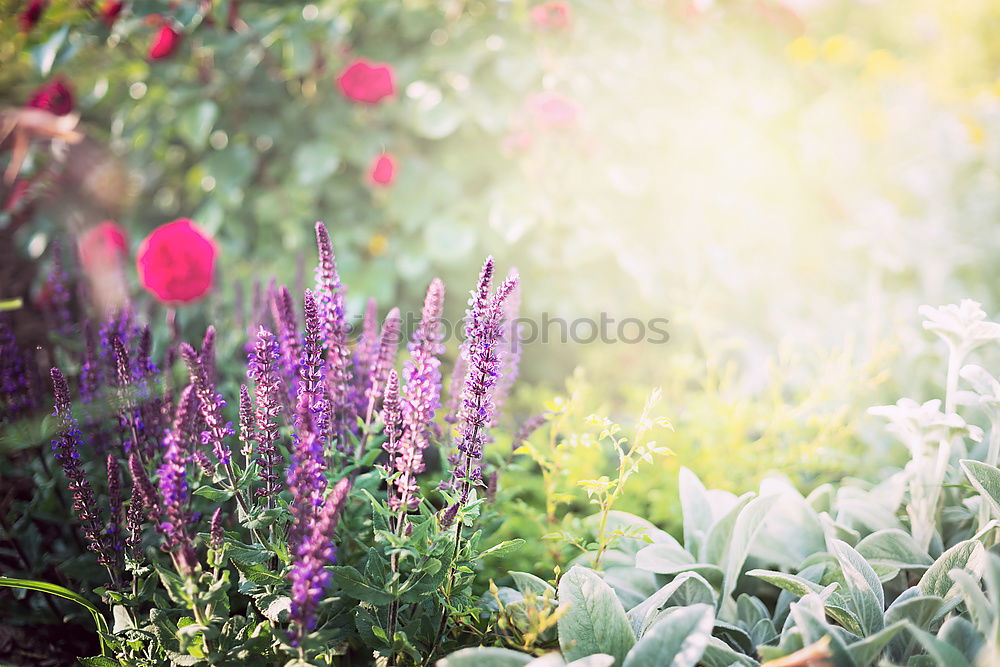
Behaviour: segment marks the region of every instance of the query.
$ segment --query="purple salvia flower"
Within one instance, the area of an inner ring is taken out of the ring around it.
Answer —
[[[298,376],[298,364],[301,352],[298,336],[298,325],[295,317],[294,304],[290,293],[286,287],[282,286],[276,292],[273,301],[273,312],[283,358],[282,375],[290,395],[294,395],[294,390]]]
[[[192,519],[189,507],[190,493],[187,476],[186,456],[174,427],[167,434],[168,442],[162,463],[158,472],[162,514],[158,529],[163,537],[164,549],[172,552],[181,574],[188,575],[194,572],[196,560],[189,530]]]
[[[335,553],[333,536],[341,510],[345,504],[351,485],[350,478],[344,478],[337,483],[313,519],[308,524],[302,525],[295,531],[299,537],[293,544],[293,556],[289,578],[291,582],[291,598],[290,615],[293,628],[291,635],[293,645],[298,645],[306,634],[316,628],[316,615],[319,603],[329,585],[331,576],[326,566],[334,560]]]
[[[199,355],[199,363],[203,369],[204,374],[208,383],[215,385],[217,381],[216,354],[216,330],[214,326],[209,326],[206,330]]]
[[[519,448],[534,432],[548,421],[553,414],[549,412],[543,412],[525,421],[514,434],[511,445],[513,451]]]
[[[253,445],[257,441],[255,420],[250,398],[249,391],[246,385],[241,385],[240,392],[239,422],[240,428],[239,438],[243,445],[241,452],[247,461],[251,459],[254,449]]]
[[[343,288],[337,269],[333,249],[327,229],[323,222],[316,222],[315,229],[318,251],[318,264],[315,270],[315,289],[314,293],[317,307],[320,313],[323,340],[327,340],[335,328],[342,326],[342,313],[336,313],[333,297]]]
[[[156,491],[137,453],[133,451],[128,458],[128,466],[133,482],[133,499],[139,498],[148,518],[153,524],[159,524],[162,511]]]
[[[83,526],[83,532],[88,544],[88,548],[97,554],[99,562],[110,567],[114,564],[103,529],[93,490],[80,461],[80,450],[83,444],[77,421],[72,414],[68,385],[64,376],[58,368],[51,368],[55,402],[55,416],[60,420],[56,438],[51,442],[55,457],[62,467],[73,499],[73,509]]]
[[[517,285],[516,278],[504,282],[496,291],[486,311],[468,323],[468,371],[463,389],[459,428],[455,443],[463,458],[460,465],[454,469],[454,485],[462,487],[461,502],[465,503],[472,485],[479,483],[482,473],[478,463],[481,458],[489,426],[492,422],[494,409],[493,394],[500,371],[499,343],[502,335],[503,309],[506,300]]]
[[[448,529],[453,523],[456,517],[460,504],[458,501],[440,512],[439,513],[439,522],[442,529]]]
[[[399,392],[399,379],[396,371],[392,368],[388,375],[382,409],[383,432],[385,439],[381,446],[388,453],[388,460],[385,470],[390,475],[397,467],[397,461],[400,449],[400,438],[402,434],[402,413]],[[388,490],[390,504],[396,504],[398,501],[394,482],[390,482]]]
[[[80,372],[80,398],[83,403],[91,403],[97,398],[102,382],[102,372],[100,359],[97,353],[97,345],[91,321],[87,320],[84,324],[84,338],[85,344],[83,361]]]
[[[233,434],[232,423],[224,422],[223,409],[226,404],[224,399],[216,390],[214,384],[210,383],[200,357],[189,344],[181,343],[180,352],[188,367],[192,383],[199,402],[199,410],[205,427],[201,434],[202,445],[211,445],[217,461],[223,465],[229,465],[232,452],[224,440]]]
[[[280,480],[278,469],[283,460],[276,446],[279,429],[279,419],[281,410],[280,393],[280,382],[276,370],[276,364],[280,358],[280,352],[274,335],[264,327],[260,327],[255,345],[248,364],[248,377],[256,383],[255,401],[256,405],[255,421],[258,427],[258,455],[257,462],[260,468],[260,476],[263,486],[257,490],[257,496],[270,498],[280,492]]]
[[[140,560],[142,556],[141,547],[143,532],[142,525],[146,513],[141,492],[138,485],[133,484],[128,510],[126,516],[126,527],[127,535],[125,539],[126,555],[133,560]]]
[[[124,453],[129,454],[135,447],[146,455],[150,454],[144,450],[144,436],[145,430],[141,412],[135,407],[132,386],[133,379],[129,353],[122,338],[115,332],[110,339],[112,354],[115,361],[115,386],[117,390],[119,424],[122,437]]]
[[[355,414],[360,414],[366,411],[372,371],[378,353],[379,339],[379,328],[377,316],[377,304],[374,298],[369,298],[363,316],[362,331],[353,355],[354,379]]]
[[[313,292],[307,289],[304,294],[304,314],[305,326],[299,363],[299,378],[296,409],[297,421],[297,429],[300,433],[309,423],[321,445],[328,439],[330,431],[330,421],[328,393],[325,377],[325,361],[323,353],[322,326],[319,308]],[[303,415],[308,412],[310,419],[306,420]]]
[[[518,282],[504,305],[503,336],[501,340],[501,368],[494,395],[494,417],[490,427],[497,426],[499,414],[508,397],[517,377],[520,363],[521,347],[520,333],[518,327],[518,320],[520,312],[520,296],[519,277],[516,269],[510,269],[506,280]]]
[[[221,515],[222,507],[216,509],[211,518],[209,534],[210,536],[210,548],[217,551],[222,549],[224,544],[224,531],[222,523],[222,517]]]
[[[371,384],[369,388],[369,411],[370,413],[381,398],[389,372],[395,364],[401,337],[401,316],[398,308],[393,308],[387,315],[383,323],[379,341],[378,351],[372,371]]]
[[[57,238],[52,243],[52,264],[51,271],[46,282],[50,295],[49,300],[50,310],[55,331],[62,337],[68,337],[72,335],[73,325],[73,320],[70,310],[71,297],[69,287],[69,278],[63,266],[62,245]]]
[[[6,313],[0,312],[0,424],[11,422],[29,412],[35,405],[36,392],[32,390],[31,374],[28,370],[32,367],[29,356],[17,344]]]
[[[311,423],[312,417],[311,410],[300,411],[296,432],[294,436],[290,464],[288,468],[286,482],[293,499],[288,509],[294,520],[289,530],[290,542],[296,542],[313,519],[318,509],[322,504],[322,498],[327,486],[325,474],[326,468],[322,443]]]
[[[116,567],[120,567],[124,543],[122,531],[121,471],[117,459],[109,453],[106,460],[107,474],[107,483],[109,514],[106,534],[110,552],[114,557]]]
[[[469,349],[479,323],[483,318],[488,307],[494,269],[494,261],[491,255],[486,260],[481,271],[476,288],[470,293],[469,306],[466,312],[465,321],[465,336],[460,346],[459,355],[456,360],[449,386],[450,398],[448,405],[448,413],[444,419],[449,423],[456,423],[459,419],[459,414],[462,408],[462,393],[464,389],[464,380],[468,372]]]
[[[404,433],[399,444],[399,453],[395,461],[395,468],[400,473],[396,480],[396,509],[402,508],[413,509],[419,504],[419,489],[415,477],[424,470],[423,450],[428,446],[430,431],[436,411],[440,406],[441,380],[439,355],[443,352],[441,324],[440,319],[443,307],[444,287],[440,280],[435,279],[428,289],[423,308],[421,320],[408,347],[412,358],[404,364],[405,390],[405,399],[402,404],[402,412]]]

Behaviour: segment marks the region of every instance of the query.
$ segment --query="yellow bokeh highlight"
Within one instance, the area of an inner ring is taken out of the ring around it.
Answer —
[[[380,256],[386,252],[388,245],[388,238],[383,234],[379,233],[372,236],[369,240],[367,245],[367,249],[370,255],[377,257]]]
[[[859,48],[855,41],[848,36],[843,34],[831,36],[823,42],[822,49],[822,55],[824,59],[834,64],[841,65],[847,65],[856,61],[859,56]]]
[[[965,116],[962,121],[967,133],[969,139],[972,144],[979,147],[985,146],[986,142],[986,131],[982,124],[971,118]]]
[[[879,49],[869,53],[867,57],[865,70],[863,74],[866,78],[877,79],[891,78],[900,74],[902,69],[902,64],[893,54],[883,49]]]
[[[807,64],[816,60],[819,53],[816,43],[808,37],[803,36],[796,39],[789,43],[786,49],[786,53],[789,59],[800,64]]]

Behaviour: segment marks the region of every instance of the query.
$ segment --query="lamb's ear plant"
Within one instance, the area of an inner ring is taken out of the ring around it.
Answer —
[[[443,283],[430,284],[419,324],[407,346],[408,357],[400,366],[401,315],[393,308],[379,327],[370,308],[361,340],[351,345],[344,296],[326,227],[316,223],[319,258],[315,287],[304,292],[299,313],[288,289],[274,286],[253,306],[252,339],[224,348],[227,334],[210,327],[200,345],[172,342],[159,365],[153,361],[151,330],[139,327],[129,311],[111,317],[85,349],[78,382],[52,369],[57,430],[52,450],[63,470],[85,541],[108,576],[97,592],[103,606],[59,587],[17,580],[0,582],[62,595],[85,606],[94,615],[105,656],[83,659],[84,664],[428,664],[451,649],[483,641],[492,626],[483,620],[486,601],[472,585],[484,559],[501,556],[523,543],[514,539],[486,548],[489,507],[480,461],[517,363],[518,347],[508,324],[517,314],[508,303],[518,288],[516,273],[493,288],[493,259],[486,261],[468,310],[448,429],[440,425]],[[216,361],[239,344],[248,352],[246,377],[233,384]],[[442,477],[426,469],[424,452],[439,446],[452,464]],[[75,402],[70,385],[80,385]],[[109,412],[117,423],[102,421]]]
[[[780,477],[763,482],[758,493],[735,494],[706,489],[694,473],[681,468],[678,485],[684,520],[682,539],[676,539],[638,518],[618,513],[617,520],[634,527],[630,536],[609,547],[597,570],[578,564],[560,576],[557,590],[559,651],[536,659],[493,649],[466,649],[439,664],[470,664],[479,656],[493,665],[564,664],[596,659],[596,664],[754,666],[770,660],[775,665],[829,664],[838,667],[870,667],[876,665],[987,665],[1000,660],[1000,558],[994,553],[1000,524],[1000,474],[994,455],[997,428],[993,406],[999,385],[985,369],[961,365],[975,349],[995,339],[998,330],[971,301],[961,305],[920,311],[930,318],[927,327],[942,335],[950,349],[944,402],[902,400],[896,405],[871,410],[890,419],[890,429],[911,452],[909,464],[875,484],[848,479],[838,485],[823,485],[804,497]],[[984,434],[954,411],[960,405],[984,407],[991,421],[990,446],[976,448]],[[972,393],[960,386],[963,379],[971,385]]]

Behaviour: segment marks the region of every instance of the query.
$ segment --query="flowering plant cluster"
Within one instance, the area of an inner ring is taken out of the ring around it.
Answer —
[[[444,283],[433,280],[402,365],[399,309],[391,309],[379,327],[373,301],[361,337],[352,345],[342,283],[326,226],[316,223],[319,258],[314,287],[303,291],[300,313],[288,288],[272,287],[257,308],[247,349],[246,375],[234,396],[226,397],[215,328],[210,326],[198,346],[174,340],[160,347],[129,309],[96,326],[87,323],[83,357],[51,372],[55,411],[53,454],[63,474],[84,542],[105,571],[100,615],[115,619],[100,633],[105,656],[129,664],[156,662],[223,664],[234,660],[324,662],[332,659],[407,664],[430,660],[461,644],[481,625],[479,602],[472,589],[484,535],[476,526],[489,517],[490,490],[483,474],[483,447],[516,367],[518,350],[505,323],[516,317],[516,273],[493,288],[493,258],[486,260],[471,301],[450,401],[442,397]],[[177,244],[166,237],[190,228],[186,219],[149,241],[138,262],[159,260],[155,244]],[[11,404],[13,384],[4,380],[4,406]],[[493,554],[518,546],[516,540],[493,548]],[[4,377],[12,380],[16,369],[4,366]]]

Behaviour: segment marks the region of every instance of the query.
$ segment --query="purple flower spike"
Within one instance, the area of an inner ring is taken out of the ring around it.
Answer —
[[[141,559],[142,555],[141,547],[143,535],[143,523],[146,512],[142,495],[137,485],[133,485],[126,517],[126,525],[127,535],[125,539],[126,555],[132,560],[137,561]]]
[[[231,450],[225,442],[226,438],[233,435],[232,425],[223,420],[223,409],[226,405],[225,401],[208,378],[200,357],[189,344],[181,343],[180,352],[188,367],[192,384],[199,402],[199,410],[205,426],[201,434],[202,444],[211,445],[217,461],[223,465],[228,465],[231,459]]]
[[[293,561],[289,576],[292,585],[290,615],[293,628],[291,634],[292,643],[297,646],[305,635],[316,627],[318,605],[330,583],[330,574],[325,567],[334,560],[335,551],[333,537],[340,513],[345,504],[351,485],[350,477],[339,481],[310,523],[299,528],[295,533],[300,536],[293,544]]]
[[[287,288],[283,286],[276,291],[273,302],[273,313],[278,332],[283,359],[282,375],[291,395],[294,395],[294,389],[298,374],[298,363],[300,356],[300,345],[298,337],[298,326],[295,315],[294,305],[291,294]]]
[[[280,382],[275,368],[281,356],[273,333],[260,326],[255,345],[248,364],[248,377],[256,383],[256,409],[255,420],[258,427],[258,455],[257,462],[260,467],[260,476],[263,486],[257,490],[257,496],[270,498],[280,492],[280,479],[278,470],[284,460],[276,447],[279,428],[279,419],[282,405],[280,399]]]
[[[210,523],[210,548],[217,551],[222,549],[224,542],[224,531],[222,523],[222,517],[221,515],[222,507],[216,509],[212,516]]]
[[[297,427],[300,434],[306,427],[311,428],[321,446],[330,436],[330,417],[325,376],[325,362],[322,346],[322,326],[319,309],[312,290],[304,290],[304,312],[305,326],[301,356],[298,364],[300,380],[298,386],[296,410],[297,416]]]
[[[121,560],[122,553],[124,546],[124,541],[122,531],[122,520],[121,471],[117,459],[109,453],[106,460],[109,514],[107,526],[107,539],[117,567]]]
[[[493,400],[495,388],[500,372],[500,357],[498,348],[502,335],[504,304],[516,287],[518,282],[516,278],[507,280],[498,287],[484,312],[475,310],[467,325],[468,339],[468,371],[463,388],[459,427],[455,443],[461,455],[461,461],[453,472],[453,483],[456,488],[461,488],[461,503],[466,501],[472,485],[480,483],[482,473],[479,463],[487,437],[487,430],[492,422],[495,407]]]
[[[395,364],[401,336],[401,316],[398,308],[393,308],[385,318],[380,335],[378,353],[372,371],[372,379],[369,391],[369,409],[374,408],[375,404],[381,399],[389,372]]]
[[[129,455],[128,462],[129,470],[133,480],[133,502],[137,497],[141,502],[141,506],[145,509],[148,519],[155,524],[159,524],[162,513],[157,493],[150,480],[148,475],[137,454],[134,452]]]
[[[246,385],[241,385],[240,392],[240,406],[239,413],[240,431],[239,438],[243,445],[241,452],[248,462],[253,454],[254,444],[257,440],[255,419],[248,389]]]
[[[97,554],[100,563],[112,566],[114,561],[101,524],[100,514],[97,507],[93,490],[80,461],[80,450],[83,444],[77,421],[72,415],[68,385],[64,376],[58,368],[52,368],[51,375],[54,390],[55,406],[54,414],[59,420],[58,437],[52,441],[54,454],[69,482],[68,486],[73,500],[73,509],[83,526],[83,532],[88,544],[88,548]]]
[[[162,465],[158,470],[162,513],[158,529],[162,536],[164,549],[172,552],[181,574],[188,575],[193,574],[196,564],[196,560],[189,530],[193,518],[189,509],[190,494],[186,466],[186,457],[178,438],[172,428]]]
[[[448,413],[444,419],[449,423],[456,423],[459,419],[459,413],[462,408],[462,395],[464,384],[464,379],[468,373],[469,349],[479,323],[483,318],[488,307],[494,269],[494,261],[491,256],[486,259],[480,274],[477,286],[471,293],[469,307],[466,311],[464,338],[460,346],[459,355],[456,361],[449,384],[450,396],[448,407]]]
[[[362,413],[367,409],[368,395],[372,372],[378,352],[379,340],[379,328],[377,316],[377,304],[375,300],[370,298],[367,302],[363,318],[361,337],[358,341],[353,357],[355,376],[354,401],[356,414]]]

